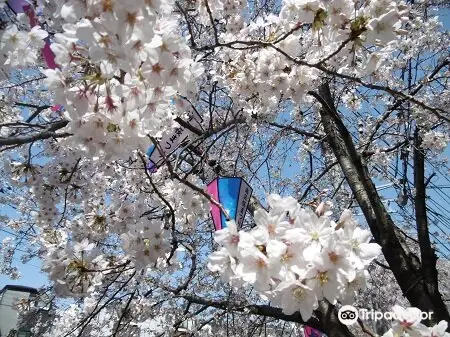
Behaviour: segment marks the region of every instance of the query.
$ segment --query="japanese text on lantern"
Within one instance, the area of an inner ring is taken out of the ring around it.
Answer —
[[[164,158],[171,154],[181,146],[185,146],[186,144],[197,136],[195,133],[188,129],[180,126],[173,129],[169,132],[165,133],[160,141],[160,147],[159,151],[153,143],[147,151],[147,155],[150,161],[148,168],[151,169],[160,166],[164,162]],[[187,123],[198,129],[201,129],[201,125],[202,119],[198,113],[194,111],[188,115]]]
[[[246,213],[246,209],[249,202],[250,196],[250,189],[248,185],[244,187],[246,188],[245,189],[242,198],[240,198],[239,203],[238,213],[237,224],[242,225]]]

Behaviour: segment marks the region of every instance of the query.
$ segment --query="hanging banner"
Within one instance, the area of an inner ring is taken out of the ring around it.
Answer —
[[[207,185],[207,191],[211,194],[213,198],[221,204],[228,213],[229,217],[235,221],[238,227],[242,225],[253,190],[244,179],[236,177],[218,177]],[[226,219],[225,215],[218,206],[211,204],[211,213],[216,230],[222,229],[226,227]]]
[[[39,23],[36,17],[35,12],[32,5],[29,1],[23,0],[9,0],[8,3],[10,7],[16,14],[20,13],[24,13],[28,16],[31,28],[39,24]],[[50,47],[50,40],[49,35],[45,40],[45,44],[41,51],[44,59],[49,69],[56,69],[57,65],[55,62],[55,58],[53,53]]]
[[[303,325],[304,333],[304,337],[327,337],[327,335],[318,330],[311,327],[305,325],[304,327]]]
[[[159,149],[153,144],[149,147],[147,151],[147,155],[150,161],[147,167],[150,172],[155,172],[157,168],[162,165],[164,161],[164,157],[168,156],[174,152],[181,146],[191,141],[197,137],[195,133],[185,127],[179,126],[179,127],[172,129],[168,132],[164,134],[162,138],[159,142]],[[198,129],[202,129],[201,122],[202,124],[202,118],[196,111],[189,113],[187,123]],[[164,155],[162,155],[160,151],[162,151]]]
[[[24,0],[8,0],[8,3],[10,7],[16,14],[19,13],[23,13],[24,11],[24,7],[26,6],[30,6],[30,4],[28,1]]]

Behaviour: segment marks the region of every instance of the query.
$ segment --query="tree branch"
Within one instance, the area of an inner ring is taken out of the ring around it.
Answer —
[[[50,138],[63,138],[71,136],[72,134],[66,132],[64,133],[55,133],[55,131],[65,127],[68,123],[68,121],[59,121],[52,124],[45,130],[37,134],[29,136],[7,137],[0,137],[0,146],[15,145],[21,145],[31,143],[40,140],[44,140]]]
[[[250,305],[246,304],[232,303],[225,301],[220,301],[205,299],[196,295],[190,294],[184,294],[179,296],[191,302],[228,311],[241,312],[249,314],[268,317],[307,325],[324,332],[330,337],[354,337],[347,327],[339,322],[335,307],[325,302],[321,302],[319,310],[314,311],[316,317],[312,317],[306,322],[303,320],[299,312],[297,312],[291,315],[283,314],[282,309],[266,305]]]

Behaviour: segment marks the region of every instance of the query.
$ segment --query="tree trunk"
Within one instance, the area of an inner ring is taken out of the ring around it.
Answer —
[[[433,311],[432,322],[438,322],[442,320],[450,321],[450,316],[439,292],[436,287],[428,287],[422,271],[422,266],[418,258],[409,252],[407,248],[399,239],[396,234],[396,226],[386,210],[371,179],[366,166],[356,149],[351,135],[343,123],[334,105],[329,86],[326,82],[319,87],[319,95],[315,92],[310,92],[322,105],[320,112],[323,125],[327,137],[326,139],[339,163],[346,179],[362,211],[376,241],[382,247],[382,251],[404,295],[412,305],[426,312]]]

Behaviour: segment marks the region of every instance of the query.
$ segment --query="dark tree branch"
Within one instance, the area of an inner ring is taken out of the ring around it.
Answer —
[[[17,103],[13,103],[17,106],[26,107],[36,109],[27,119],[26,122],[29,123],[35,118],[43,111],[51,107],[51,106],[48,105],[40,106],[32,104],[19,102],[15,102]]]
[[[0,137],[0,146],[17,145],[21,145],[30,143],[35,142],[39,140],[44,140],[50,138],[63,138],[71,136],[72,134],[66,132],[62,133],[56,133],[54,132],[65,127],[68,123],[68,121],[59,121],[52,124],[43,131],[37,134],[28,136],[8,137]]]
[[[439,293],[438,286],[438,273],[436,267],[437,257],[430,241],[427,215],[426,196],[425,169],[425,154],[422,146],[422,141],[419,134],[420,130],[418,126],[414,133],[414,184],[416,192],[414,199],[416,224],[421,257],[423,279],[428,292],[432,297],[436,297],[436,301],[442,300],[441,294]],[[430,312],[433,308],[429,308]]]
[[[235,303],[230,303],[226,301],[219,301],[207,299],[191,294],[187,294],[185,295],[181,295],[181,297],[191,302],[228,311],[243,312],[254,315],[269,317],[285,321],[288,321],[307,325],[324,332],[330,337],[354,337],[354,335],[350,332],[346,326],[339,322],[336,307],[321,301],[319,309],[314,312],[315,315],[305,322],[302,318],[299,312],[297,312],[291,315],[283,314],[282,309],[266,305],[251,305]]]
[[[308,131],[299,129],[290,125],[284,125],[274,122],[272,122],[268,124],[270,125],[279,128],[287,130],[292,131],[297,134],[308,137],[314,138],[319,140],[323,140],[325,136],[323,135]]]

